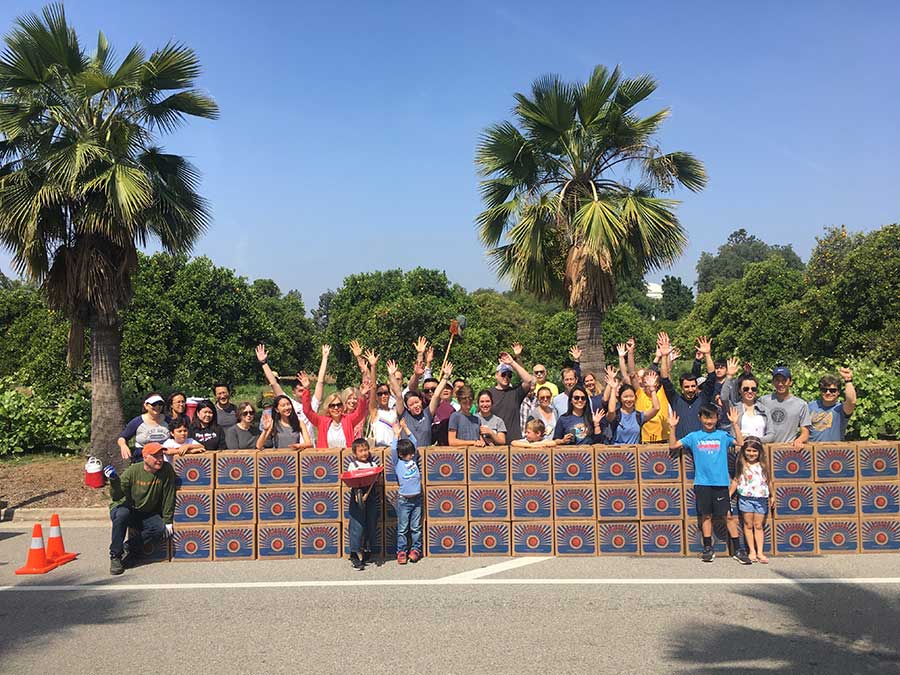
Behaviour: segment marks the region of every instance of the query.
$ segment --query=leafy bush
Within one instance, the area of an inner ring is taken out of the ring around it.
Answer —
[[[87,447],[90,434],[90,399],[86,392],[76,390],[60,396],[54,401],[36,393],[30,388],[16,387],[13,378],[0,378],[0,456],[11,454],[47,450],[82,450]]]

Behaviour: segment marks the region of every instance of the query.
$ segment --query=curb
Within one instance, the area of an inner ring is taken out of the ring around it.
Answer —
[[[52,514],[58,514],[62,521],[102,521],[109,520],[109,509],[105,507],[59,508],[11,508],[0,509],[0,522],[49,521]]]

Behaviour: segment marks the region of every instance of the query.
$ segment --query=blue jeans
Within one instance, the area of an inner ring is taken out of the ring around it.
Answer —
[[[378,517],[379,513],[378,504],[381,495],[377,489],[373,489],[366,501],[364,509],[360,509],[356,497],[356,489],[354,489],[350,499],[349,516],[349,533],[350,541],[349,548],[351,553],[360,553],[367,551],[380,550],[380,543],[376,544],[375,539],[378,533]]]
[[[110,549],[110,557],[120,558],[123,553],[124,541],[128,528],[132,527],[140,531],[143,544],[163,539],[165,527],[161,514],[157,513],[146,513],[130,509],[126,506],[120,505],[111,510],[110,515],[112,522],[112,533]]]
[[[398,517],[397,540],[397,553],[415,550],[422,554],[422,494],[412,497],[398,496],[396,511]],[[407,541],[411,538],[411,544]]]

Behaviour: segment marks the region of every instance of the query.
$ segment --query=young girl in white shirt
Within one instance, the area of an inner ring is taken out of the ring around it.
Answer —
[[[747,542],[748,554],[751,561],[767,564],[769,560],[764,553],[764,524],[768,513],[771,478],[763,444],[760,438],[751,436],[744,440],[736,461],[734,478],[731,484],[731,492],[737,491],[738,497],[738,508],[743,519],[744,534]]]

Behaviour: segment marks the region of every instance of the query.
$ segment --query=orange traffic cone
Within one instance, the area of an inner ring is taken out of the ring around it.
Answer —
[[[19,575],[30,574],[43,574],[57,567],[59,563],[52,563],[47,560],[45,552],[41,525],[37,522],[34,526],[30,545],[25,566],[16,570],[15,574]]]
[[[52,514],[50,524],[50,533],[47,541],[46,550],[46,554],[48,562],[62,565],[77,558],[78,553],[66,552],[61,532],[59,514]]]

